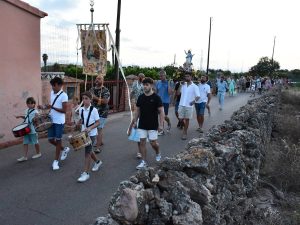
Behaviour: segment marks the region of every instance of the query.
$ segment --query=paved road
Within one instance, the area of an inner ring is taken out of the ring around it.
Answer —
[[[116,190],[120,181],[124,180],[131,176],[136,171],[135,168],[138,163],[135,157],[137,148],[136,144],[127,140],[126,131],[129,124],[130,117],[129,113],[111,115],[106,127],[104,139],[105,145],[100,156],[104,164],[99,171],[91,174],[90,180],[83,184],[75,182],[83,169],[84,151],[71,152],[67,159],[61,164],[61,169],[55,172],[51,170],[51,166],[54,155],[54,148],[48,144],[45,139],[40,140],[42,152],[43,154],[41,158],[17,164],[16,159],[21,156],[22,144],[1,150],[0,152],[0,225],[84,225],[91,224],[97,216],[103,216],[107,214],[107,207],[111,196]],[[212,109],[212,113],[211,117],[206,116],[204,127],[204,131],[208,130],[212,125],[220,124],[225,120],[230,118],[231,114],[247,102],[249,94],[244,94],[234,97],[226,97],[225,102],[225,107],[223,111],[218,111],[217,100],[214,96],[211,103]],[[171,130],[171,133],[159,138],[159,140],[163,156],[171,156],[183,150],[188,141],[181,141],[181,131],[176,128],[176,119],[174,115],[174,108],[170,109],[171,120],[174,126]],[[188,139],[199,135],[196,131],[196,120],[193,119],[190,126]],[[154,151],[148,151],[148,159],[150,165],[155,165],[154,155]],[[31,146],[30,153],[31,155],[34,151]],[[149,144],[147,149],[150,150]]]

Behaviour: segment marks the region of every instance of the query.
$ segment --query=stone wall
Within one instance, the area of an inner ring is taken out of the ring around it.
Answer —
[[[192,139],[188,144],[185,150],[171,158],[165,158],[159,166],[139,171],[127,181],[121,182],[117,192],[113,195],[109,207],[109,215],[98,218],[95,224],[100,225],[135,224],[164,225],[196,225],[207,224],[211,225],[220,224],[254,224],[253,218],[262,221],[275,213],[269,208],[258,208],[254,198],[258,185],[260,168],[263,162],[265,152],[269,145],[272,129],[273,119],[278,107],[278,94],[274,92],[257,99],[249,101],[247,105],[234,113],[230,120],[221,125],[213,127],[201,137]],[[258,223],[255,224],[267,224],[263,222]]]

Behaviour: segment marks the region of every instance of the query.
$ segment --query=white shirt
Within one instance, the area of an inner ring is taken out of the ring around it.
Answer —
[[[210,88],[210,87],[207,83],[201,84],[202,83],[198,84],[198,88],[200,93],[200,98],[197,102],[196,100],[196,103],[200,103],[204,102],[207,103],[208,99],[207,95],[211,93]]]
[[[182,85],[181,92],[181,97],[179,105],[181,106],[190,107],[194,107],[190,105],[190,102],[194,101],[196,97],[198,97],[200,96],[199,89],[192,81],[190,85],[189,84],[188,86],[186,82]]]
[[[80,130],[84,131],[86,128],[86,124],[88,117],[88,116],[90,109],[91,106],[87,107],[89,108],[81,107],[80,106],[79,112],[80,118],[83,110],[84,125],[83,123],[82,125],[82,129]],[[97,109],[94,107],[91,113],[89,120],[89,126],[93,124],[100,119],[99,116]],[[96,127],[89,132],[89,136],[96,136],[98,134],[97,129]]]
[[[53,107],[61,109],[63,108],[63,103],[68,101],[68,97],[66,93],[64,92],[62,90],[55,94],[53,90],[52,89],[50,96],[51,104],[51,106],[54,101],[56,97],[56,96],[60,94],[60,95],[57,99]],[[58,124],[65,124],[65,113],[62,113],[57,111],[53,109],[50,110],[50,115],[53,123]],[[63,92],[62,94],[59,93]]]

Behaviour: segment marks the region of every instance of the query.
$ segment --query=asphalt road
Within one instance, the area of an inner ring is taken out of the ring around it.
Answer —
[[[128,112],[111,115],[107,123],[104,134],[104,146],[100,157],[103,162],[100,170],[92,173],[90,179],[84,183],[77,183],[77,179],[82,172],[84,159],[84,150],[75,152],[71,151],[67,159],[62,163],[59,171],[52,171],[51,167],[54,155],[54,148],[48,144],[46,139],[40,139],[42,157],[38,159],[31,159],[26,162],[19,163],[15,160],[21,156],[23,146],[19,145],[0,150],[0,225],[85,225],[92,224],[95,218],[106,215],[111,195],[115,192],[120,182],[128,178],[135,173],[138,162],[136,158],[137,144],[127,140],[126,131],[130,121],[130,114]],[[241,94],[234,97],[226,97],[224,111],[219,111],[216,97],[213,97],[211,104],[212,116],[205,115],[204,132],[214,125],[221,124],[224,120],[229,119],[232,113],[247,103],[250,94]],[[174,108],[170,107],[169,113],[173,127],[170,134],[159,137],[162,156],[171,156],[183,150],[188,141],[181,141],[181,131],[176,128],[177,122],[174,113]],[[199,135],[196,131],[197,123],[194,115],[189,127],[188,140]],[[148,143],[148,162],[151,167],[155,165],[154,153]],[[31,145],[29,152],[30,156],[34,154],[34,149]]]

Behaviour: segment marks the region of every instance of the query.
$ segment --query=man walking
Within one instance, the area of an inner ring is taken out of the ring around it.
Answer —
[[[103,84],[104,79],[102,75],[98,75],[95,80],[95,87],[90,88],[90,91],[92,95],[93,105],[98,111],[100,119],[100,125],[96,128],[98,129],[97,142],[96,148],[94,151],[95,153],[99,153],[101,152],[100,148],[103,144],[103,130],[106,122],[107,116],[108,118],[109,107],[108,103],[110,98],[110,93],[108,89]]]
[[[171,127],[170,118],[169,120],[168,113],[170,101],[170,97],[172,94],[172,88],[170,84],[171,83],[166,80],[166,72],[163,70],[162,69],[159,73],[160,79],[156,84],[156,92],[160,97],[162,100],[163,105],[164,109],[165,118],[164,118],[168,125],[167,130],[169,132]],[[159,131],[159,135],[163,135],[164,133],[163,129],[160,133]]]
[[[186,141],[187,137],[187,130],[189,125],[189,121],[192,117],[193,113],[193,106],[195,102],[199,100],[200,96],[199,90],[197,86],[197,85],[192,82],[192,78],[190,73],[186,72],[185,75],[185,80],[186,82],[182,85],[181,92],[181,97],[179,105],[178,113],[181,120],[183,120],[184,124],[183,134],[181,139]]]
[[[146,77],[143,81],[144,90],[144,94],[140,95],[137,102],[136,106],[136,110],[135,117],[131,124],[132,127],[136,126],[137,120],[139,119],[138,127],[138,131],[140,138],[140,145],[141,149],[142,159],[140,163],[136,168],[139,169],[145,168],[147,166],[146,159],[146,139],[148,138],[153,149],[156,153],[156,160],[157,162],[161,160],[161,156],[159,148],[159,145],[157,141],[158,135],[158,130],[162,130],[162,127],[159,127],[159,124],[162,124],[164,119],[164,112],[163,105],[161,99],[157,94],[153,92],[153,79]],[[158,121],[158,117],[157,113],[159,113],[160,123]]]
[[[224,80],[224,76],[222,74],[221,77],[217,84],[218,90],[218,95],[217,93],[218,97],[219,105],[219,110],[222,110],[224,105],[224,100],[226,92],[226,91],[228,88],[227,82]]]
[[[205,76],[201,76],[201,78],[200,83],[196,86],[198,86],[200,95],[200,98],[197,102],[196,100],[195,107],[197,116],[197,120],[199,127],[197,130],[198,132],[203,133],[202,126],[203,128],[204,118],[205,108],[207,107],[209,110],[209,104],[211,97],[211,91],[210,87],[206,82],[207,78]]]

